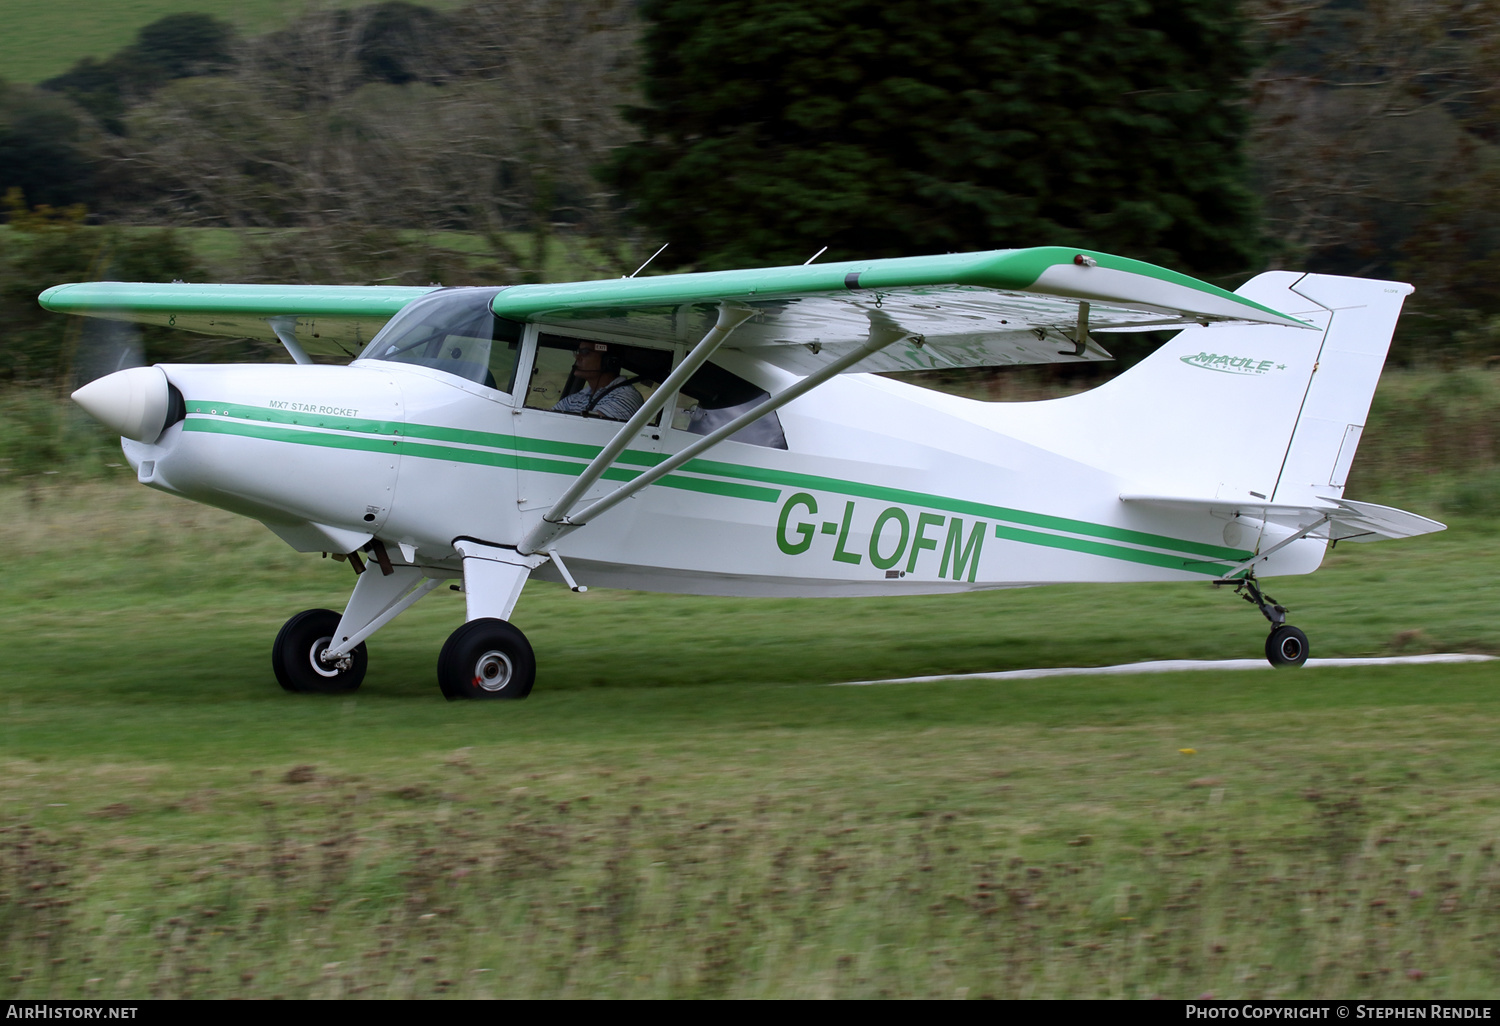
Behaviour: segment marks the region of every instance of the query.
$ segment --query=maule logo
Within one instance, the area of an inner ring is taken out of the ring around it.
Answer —
[[[1285,364],[1280,364],[1270,360],[1259,360],[1249,357],[1214,354],[1201,351],[1198,355],[1180,357],[1181,361],[1191,366],[1224,373],[1244,375],[1263,375],[1273,370],[1285,370]]]

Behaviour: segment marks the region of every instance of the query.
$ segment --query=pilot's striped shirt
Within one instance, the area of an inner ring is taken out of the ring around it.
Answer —
[[[602,390],[603,395],[589,407],[595,396],[595,392],[590,385],[562,399],[552,408],[554,412],[582,414],[587,411],[589,415],[597,418],[624,421],[643,405],[644,400],[639,391],[626,382],[625,376],[619,376]]]

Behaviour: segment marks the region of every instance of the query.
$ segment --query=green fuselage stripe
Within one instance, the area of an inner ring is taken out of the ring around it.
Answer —
[[[511,468],[578,477],[587,465],[525,456],[518,453],[427,444],[400,437],[339,434],[310,428],[282,427],[229,420],[218,420],[194,415],[184,423],[184,431],[235,435],[287,443],[396,454],[488,466]],[[770,503],[779,500],[780,490],[730,481],[717,481],[669,474],[657,483],[666,487]],[[602,476],[607,480],[628,481],[640,475],[641,471],[611,466]]]
[[[1180,556],[1120,547],[1101,542],[1025,530],[997,524],[994,529],[996,538],[1086,553],[1171,569],[1220,576],[1233,569],[1231,564],[1198,562],[1186,565]]]
[[[684,469],[706,474],[719,474],[807,489],[830,491],[860,497],[879,499],[1056,530],[1237,562],[1250,558],[1253,553],[1105,525],[908,490],[763,468],[745,467],[694,459],[685,464]]]
[[[663,486],[765,502],[778,501],[780,490],[722,478],[901,503],[1103,540],[1072,539],[1053,534],[996,526],[997,537],[1198,573],[1217,574],[1229,568],[1207,560],[1238,563],[1252,557],[1251,552],[1096,523],[909,490],[777,469],[694,459],[684,464],[681,471],[722,480],[670,475],[658,482]],[[599,454],[601,446],[441,426],[403,423],[196,400],[184,429],[260,437],[277,441],[399,454],[577,477],[586,464],[541,457],[560,456],[587,462]],[[667,454],[626,449],[618,461],[647,469],[667,459]],[[642,471],[612,465],[602,476],[607,480],[629,481]],[[1177,555],[1145,552],[1127,545],[1163,549]],[[486,446],[504,453],[456,446]],[[211,421],[204,413],[233,419]],[[415,439],[457,445],[425,444]],[[1207,559],[1183,560],[1184,554]]]

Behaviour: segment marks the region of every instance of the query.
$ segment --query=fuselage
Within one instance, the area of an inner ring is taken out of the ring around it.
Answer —
[[[555,544],[581,584],[650,590],[727,595],[865,595],[936,592],[1084,581],[1209,580],[1251,556],[1264,528],[1204,515],[1132,507],[1119,499],[1130,483],[1105,468],[1012,436],[995,425],[994,406],[870,375],[843,375],[779,410],[785,448],[727,440]],[[526,405],[524,389],[508,391],[433,368],[363,358],[346,367],[301,365],[172,365],[161,368],[183,397],[184,414],[153,443],[125,441],[125,452],[144,484],[260,520],[298,550],[348,552],[379,539],[396,562],[415,563],[433,574],[460,573],[455,538],[516,546],[622,425]],[[600,497],[699,437],[665,418],[640,432],[583,501]],[[721,364],[772,394],[797,378],[742,353],[724,353]],[[1289,545],[1261,574],[1308,572],[1320,561],[1324,543],[1309,539]],[[536,575],[557,578],[551,563]]]

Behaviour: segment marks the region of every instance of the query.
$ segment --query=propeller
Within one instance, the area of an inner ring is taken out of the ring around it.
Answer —
[[[73,388],[71,398],[88,414],[121,436],[139,441],[152,442],[162,433],[171,409],[171,389],[165,375],[160,369],[146,365],[141,334],[137,325],[128,321],[89,316],[79,327],[74,346],[71,373]]]
[[[76,389],[117,371],[145,366],[144,348],[139,327],[131,322],[90,317],[84,319],[75,345],[72,372],[72,387]]]

